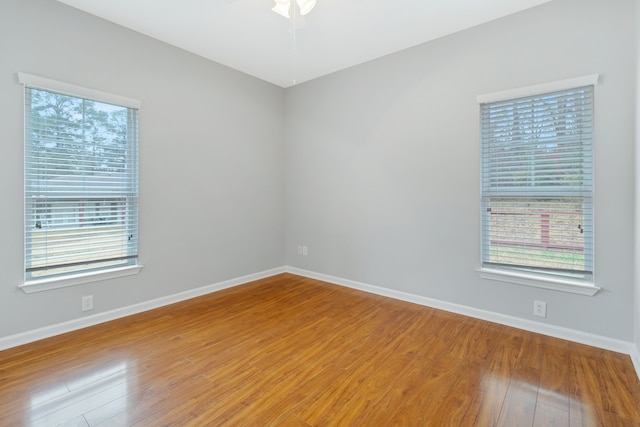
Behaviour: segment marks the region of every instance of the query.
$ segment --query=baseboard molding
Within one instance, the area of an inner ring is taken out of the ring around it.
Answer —
[[[218,291],[276,275],[286,272],[284,267],[277,268],[228,280],[214,284],[155,299],[105,312],[21,333],[0,338],[0,351],[32,342],[117,319],[197,297]]]
[[[636,344],[638,345],[632,346],[634,347],[630,355],[631,358],[639,378],[640,378],[640,347],[639,349],[640,344]]]
[[[640,358],[638,349],[634,343],[610,338],[571,329],[537,322],[457,304],[381,287],[288,266],[284,268],[286,272],[335,284],[371,293],[417,304],[509,326],[524,330],[617,352],[630,355],[640,379]]]

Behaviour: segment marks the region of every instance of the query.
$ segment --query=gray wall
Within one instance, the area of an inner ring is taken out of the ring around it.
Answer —
[[[548,323],[623,340],[633,341],[634,249],[634,107],[635,99],[634,0],[559,0],[289,89],[286,94],[286,261],[291,266],[531,320],[534,298],[548,302]],[[601,82],[596,89],[595,177],[596,197],[596,284],[604,289],[595,298],[479,279],[479,140],[476,95],[600,72]],[[296,255],[296,245],[308,245],[309,256]]]
[[[284,90],[81,12],[52,0],[1,0],[0,7],[0,190],[3,199],[0,214],[0,337],[79,318],[81,295],[93,294],[95,299],[94,314],[281,266],[284,262]],[[141,100],[139,137],[140,141],[140,260],[145,266],[140,275],[27,295],[16,288],[23,278],[23,89],[15,77],[18,70]]]
[[[636,101],[635,120],[636,130],[635,139],[636,142],[635,149],[635,250],[634,258],[635,262],[635,298],[634,302],[635,310],[635,341],[638,354],[640,358],[640,70],[640,0],[636,0],[635,29],[636,53],[635,51],[636,65]]]

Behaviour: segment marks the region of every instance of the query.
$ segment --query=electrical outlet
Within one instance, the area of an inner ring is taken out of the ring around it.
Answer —
[[[302,246],[302,254],[303,256],[307,256],[308,252],[307,246]]]
[[[82,311],[86,311],[93,310],[93,295],[88,295],[90,296],[86,296],[82,297]]]
[[[533,311],[534,316],[542,317],[546,318],[547,313],[546,312],[546,302],[540,301],[534,301],[534,313]]]
[[[297,249],[297,253],[298,255],[302,255],[303,253],[303,248],[302,246],[298,246]]]

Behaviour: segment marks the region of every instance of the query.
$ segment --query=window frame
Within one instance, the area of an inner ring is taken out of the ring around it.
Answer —
[[[41,278],[27,278],[25,270],[25,280],[17,287],[26,293],[39,292],[48,290],[94,282],[137,274],[143,267],[139,260],[139,253],[133,264],[125,265],[118,265],[96,270],[79,271],[62,275],[45,276]],[[130,109],[139,110],[141,106],[141,102],[137,100],[75,85],[46,78],[25,73],[18,72],[18,82],[24,86],[25,100],[23,104],[23,112],[25,116],[25,133],[24,138],[26,150],[26,88],[48,91],[81,99],[89,100],[116,105]],[[135,179],[135,187],[137,192],[139,178],[136,172]],[[27,250],[26,245],[23,250],[26,265]],[[27,209],[25,205],[24,217],[26,222]],[[23,193],[27,195],[26,181]],[[138,221],[138,216],[136,212],[136,225]],[[139,243],[138,232],[136,238]],[[26,168],[26,158],[24,163]]]
[[[480,277],[485,279],[565,292],[590,296],[595,295],[601,288],[595,285],[595,267],[590,280],[577,279],[555,275],[528,271],[516,268],[492,268],[483,265],[482,257],[480,257],[480,267],[476,270]],[[599,77],[598,73],[584,76],[502,91],[479,95],[477,99],[478,105],[498,102],[562,91],[587,86],[594,86],[594,93]],[[480,194],[482,199],[482,187],[483,181],[481,164]],[[481,212],[480,222],[481,230],[484,226],[483,212]],[[481,231],[480,236],[481,253],[484,238]],[[594,186],[591,185],[591,200],[593,203]],[[593,256],[595,236],[591,241]],[[479,122],[478,130],[482,132],[482,126]]]

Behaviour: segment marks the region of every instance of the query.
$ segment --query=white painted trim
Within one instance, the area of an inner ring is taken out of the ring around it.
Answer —
[[[531,96],[553,92],[598,84],[599,74],[593,74],[584,76],[534,85],[512,89],[485,94],[477,96],[477,103],[483,104]]]
[[[26,293],[41,292],[60,288],[117,278],[138,274],[144,265],[135,265],[98,271],[81,273],[62,277],[27,281],[17,287]]]
[[[0,338],[0,351],[39,340],[106,322],[157,308],[197,297],[218,291],[276,275],[285,272],[284,266],[269,270],[236,278],[175,294],[93,315],[9,336]]]
[[[593,334],[563,327],[545,324],[529,320],[470,307],[399,291],[323,274],[287,266],[286,272],[335,284],[383,296],[413,303],[500,324],[532,332],[567,340],[600,348],[630,355],[637,351],[633,343]],[[638,373],[640,378],[640,369]]]
[[[634,345],[632,350],[630,354],[630,356],[634,365],[636,372],[639,378],[640,378],[640,349],[637,344],[635,345]]]
[[[481,268],[476,270],[481,278],[492,280],[534,287],[559,291],[589,296],[595,295],[601,288],[594,285],[574,280],[558,278],[543,277],[539,275],[492,269]]]
[[[141,101],[130,98],[80,86],[22,72],[18,72],[18,82],[26,86],[41,89],[48,90],[68,95],[89,99],[110,104],[122,106],[135,109],[140,109],[141,105]]]

